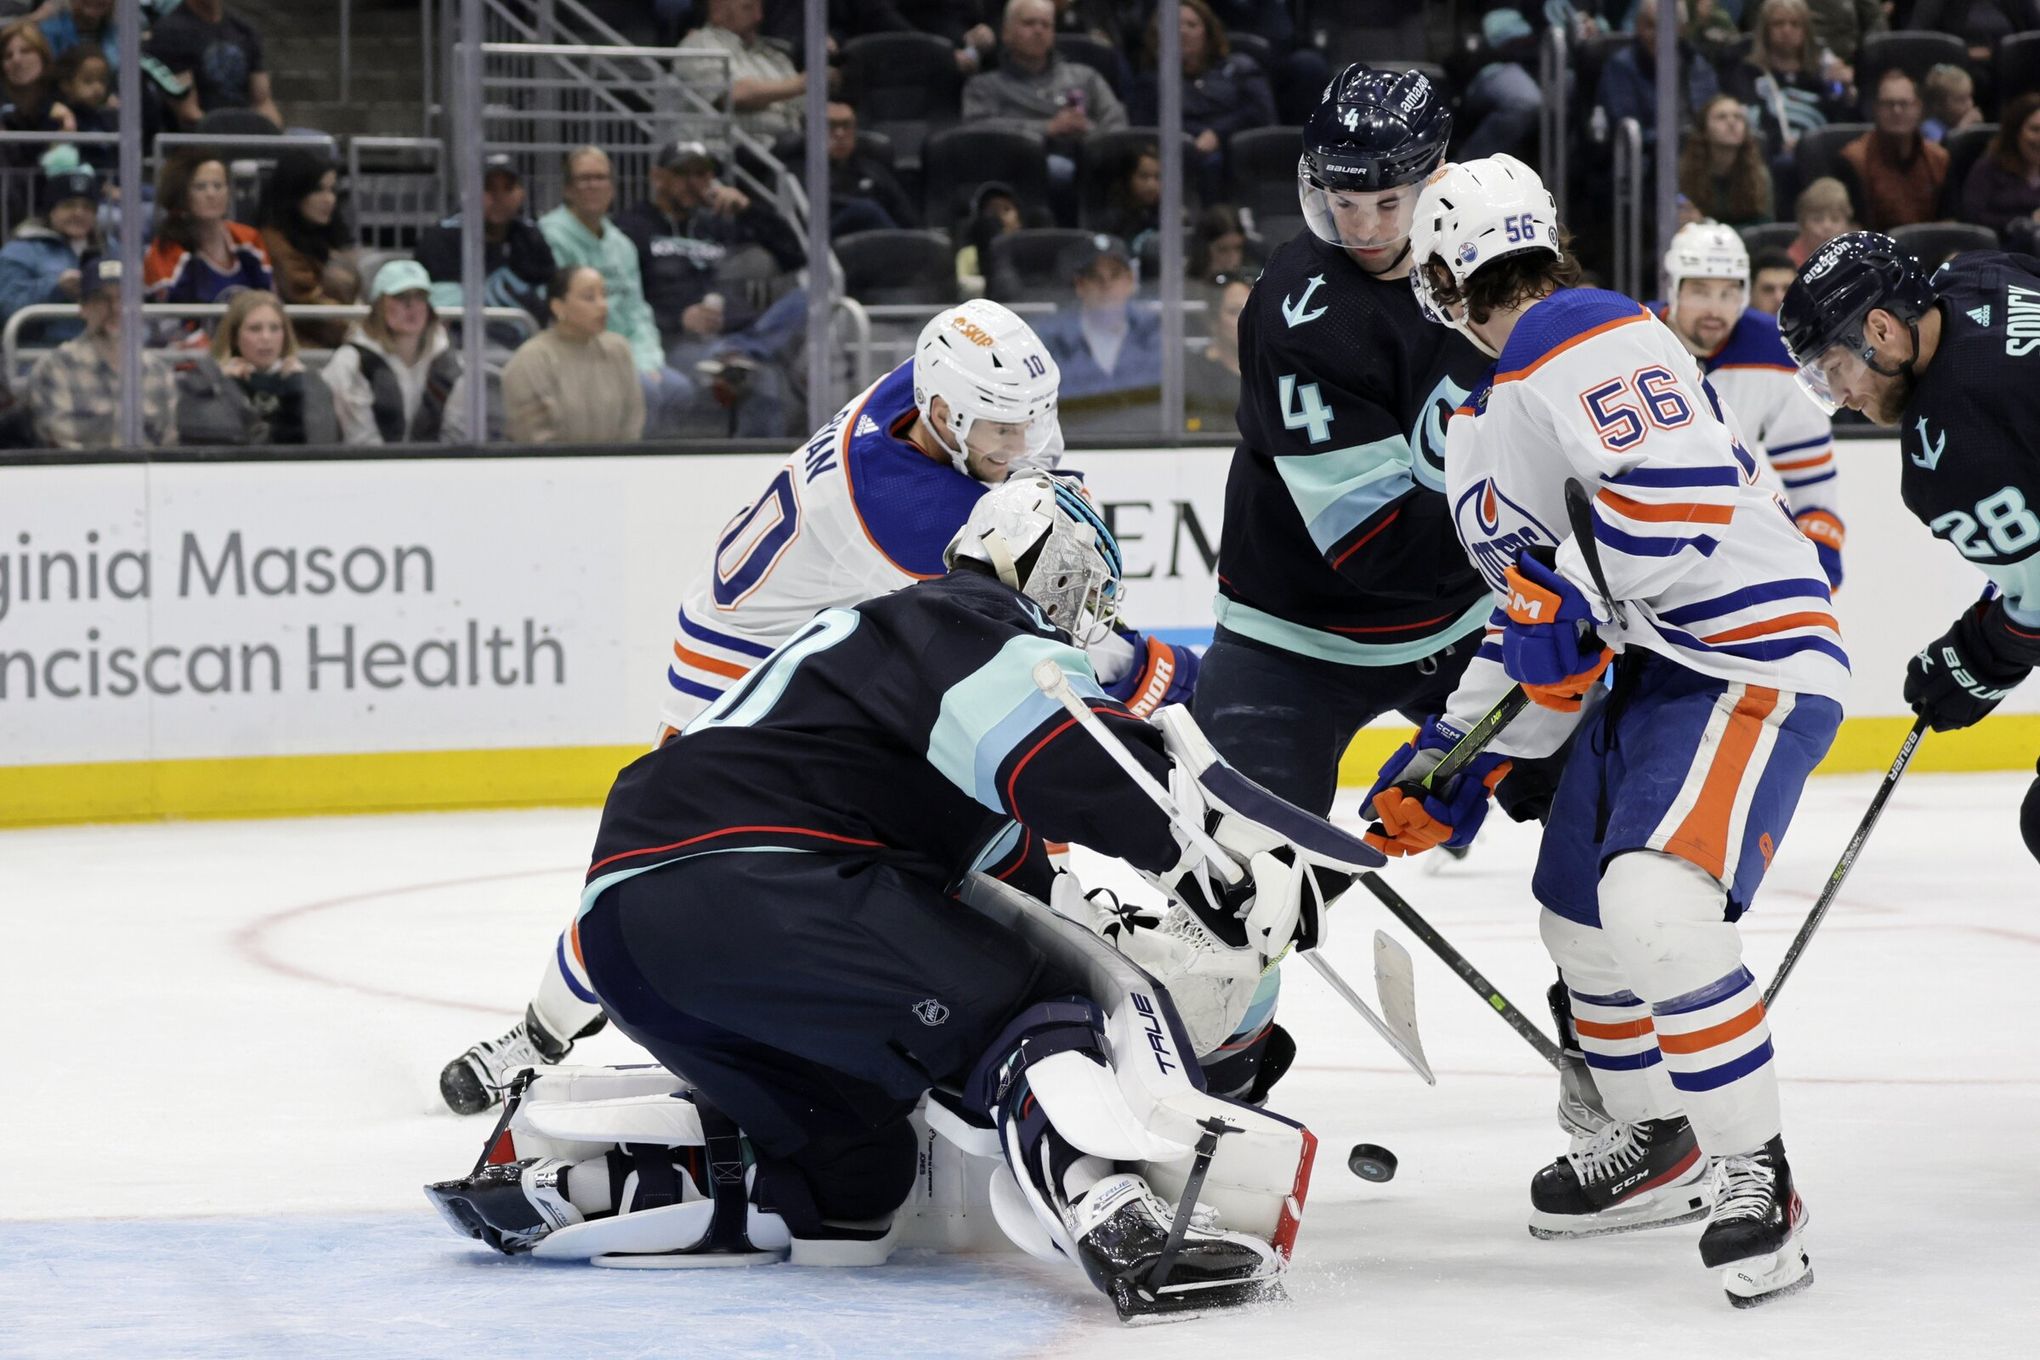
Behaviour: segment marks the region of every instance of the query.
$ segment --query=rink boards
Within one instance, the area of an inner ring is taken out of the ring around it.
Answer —
[[[0,530],[0,825],[171,816],[226,816],[594,802],[652,736],[680,596],[730,522],[772,478],[782,454],[129,463],[8,467]],[[1907,726],[1900,691],[1906,659],[1979,590],[1981,577],[1907,515],[1899,501],[1893,440],[1839,442],[1849,578],[1836,603],[1855,668],[1846,723],[1826,770],[1881,770]],[[1228,449],[1072,453],[1122,540],[1132,584],[1128,617],[1177,641],[1208,641]],[[2027,686],[1975,731],[1930,738],[1918,761],[1922,769],[2021,769],[2040,747],[2040,686]],[[1403,728],[1365,732],[1346,760],[1347,781],[1364,781]],[[797,513],[765,535],[728,545],[723,556],[768,555],[799,528]]]

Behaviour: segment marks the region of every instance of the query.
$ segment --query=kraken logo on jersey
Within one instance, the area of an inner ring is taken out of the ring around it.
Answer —
[[[1421,417],[1410,433],[1409,441],[1412,452],[1412,473],[1417,482],[1441,494],[1445,491],[1444,459],[1446,444],[1445,426],[1452,414],[1469,395],[1469,389],[1456,382],[1450,375],[1445,375],[1420,407]]]
[[[1494,590],[1506,593],[1506,572],[1524,549],[1539,544],[1555,547],[1560,540],[1547,526],[1497,489],[1492,479],[1483,478],[1469,486],[1454,505],[1454,526],[1471,559]]]
[[[1945,450],[1947,436],[1944,430],[1938,439],[1929,441],[1929,429],[1926,416],[1921,416],[1916,422],[1919,435],[1920,449],[1909,456],[1914,464],[1930,472],[1935,470]]]

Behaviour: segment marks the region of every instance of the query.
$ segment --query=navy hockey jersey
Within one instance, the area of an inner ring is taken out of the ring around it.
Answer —
[[[1057,702],[1035,687],[1031,669],[1046,658],[1062,668],[1075,689],[1164,785],[1169,767],[1158,733],[1099,690],[1088,657],[1027,598],[987,575],[963,569],[848,608],[824,610],[686,726],[682,734],[622,770],[607,799],[583,899],[584,908],[615,881],[694,855],[737,849],[869,855],[942,889],[976,869],[1004,877],[1039,861],[1040,840],[1075,841],[1153,871],[1169,867],[1179,856],[1168,822]]]
[[[1487,590],[1459,549],[1444,499],[1444,423],[1486,369],[1486,359],[1458,333],[1422,320],[1406,279],[1376,280],[1363,273],[1344,251],[1305,231],[1277,250],[1250,296],[1239,323],[1242,384],[1238,416],[1241,438],[1229,474],[1219,560],[1218,620],[1230,631],[1294,652],[1357,665],[1391,665],[1418,659],[1479,628],[1487,612]]]
[[[1904,410],[1900,425],[1901,495],[1909,511],[1998,584],[2016,621],[2040,625],[2040,268],[2034,256],[1990,251],[1966,252],[1934,275],[1942,324],[1938,346]]]

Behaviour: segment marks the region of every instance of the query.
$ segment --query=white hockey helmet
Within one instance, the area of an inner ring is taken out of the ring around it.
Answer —
[[[969,475],[967,439],[979,420],[1018,428],[1019,436],[1009,461],[1014,470],[1055,467],[1063,447],[1057,411],[1060,368],[1024,319],[997,302],[975,299],[937,313],[924,328],[915,346],[913,384],[916,408],[943,445],[956,469]],[[946,419],[938,423],[931,410],[936,396],[942,397],[947,407]]]
[[[1123,563],[1116,539],[1076,479],[1037,470],[1015,474],[987,491],[974,505],[969,516],[944,551],[945,567],[965,558],[991,565],[1001,581],[1035,601],[1049,619],[1087,644],[1102,638],[1118,615],[1123,592]]]
[[[1499,259],[1534,251],[1562,257],[1555,203],[1536,172],[1513,156],[1502,154],[1443,167],[1425,184],[1411,229],[1412,285],[1421,312],[1430,320],[1455,328],[1493,358],[1493,352],[1475,338],[1463,315],[1455,317],[1433,292],[1428,267],[1435,258],[1461,289],[1481,267]]]
[[[1747,249],[1739,233],[1732,228],[1713,221],[1689,223],[1674,235],[1663,258],[1663,269],[1668,319],[1676,317],[1680,287],[1685,279],[1734,279],[1742,285],[1739,309],[1749,306],[1750,288],[1750,262]]]

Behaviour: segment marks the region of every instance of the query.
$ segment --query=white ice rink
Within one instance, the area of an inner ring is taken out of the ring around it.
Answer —
[[[1419,1013],[1440,1084],[1427,1090],[1303,968],[1289,969],[1283,1015],[1303,1054],[1274,1102],[1322,1140],[1286,1305],[1176,1325],[1126,1330],[1080,1278],[1006,1256],[908,1255],[877,1271],[616,1272],[505,1259],[449,1233],[418,1188],[468,1169],[490,1124],[439,1110],[433,1078],[448,1056],[513,1020],[574,897],[595,821],[593,810],[75,828],[0,833],[11,1073],[0,1117],[0,1356],[261,1357],[963,1356],[1426,1357],[1788,1360],[2040,1356],[2040,1177],[2029,1157],[2040,1121],[2033,1001],[2040,978],[2040,876],[2014,825],[2023,776],[1909,776],[1773,1016],[1793,1161],[1812,1216],[1813,1290],[1751,1313],[1731,1310],[1695,1253],[1696,1226],[1576,1243],[1537,1243],[1523,1228],[1530,1172],[1560,1151],[1550,1071],[1448,971],[1371,903],[1336,921],[1327,956],[1364,979],[1372,928],[1386,924],[1417,958]],[[1541,1023],[1548,978],[1525,888],[1533,837],[1503,824],[1460,866],[1390,871],[1407,897]],[[1747,929],[1753,969],[1766,980],[1834,862],[1875,779],[1816,779]],[[1400,1154],[1400,1177],[1377,1187],[1347,1174],[1345,1148],[1363,1138]],[[591,1061],[620,1060],[628,1049],[607,1034],[576,1051]]]

